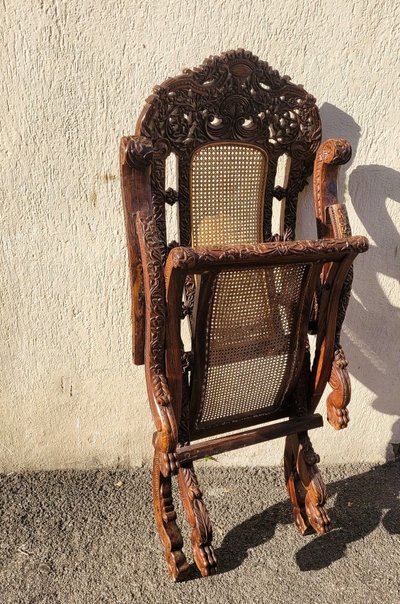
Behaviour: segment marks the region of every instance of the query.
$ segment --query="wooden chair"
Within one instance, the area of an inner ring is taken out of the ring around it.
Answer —
[[[318,533],[327,533],[331,524],[325,508],[326,492],[307,430],[322,426],[322,418],[315,411],[328,380],[333,390],[327,400],[327,419],[337,430],[347,426],[350,385],[345,356],[340,345],[340,333],[350,295],[353,259],[369,247],[365,237],[352,236],[344,205],[337,200],[336,181],[338,166],[350,160],[351,145],[343,139],[330,139],[321,144],[321,124],[314,97],[250,53],[240,49],[208,58],[202,66],[165,81],[149,97],[138,121],[135,135],[122,138],[120,160],[131,279],[134,364],[145,365],[148,394],[156,429],[154,436],[153,496],[156,524],[165,549],[170,576],[175,580],[181,579],[188,568],[172,499],[171,478],[176,473],[188,522],[191,526],[194,557],[202,576],[216,573],[217,561],[211,544],[212,528],[193,466],[194,460],[286,435],[285,476],[297,526],[302,534],[311,527]],[[313,171],[318,240],[295,240],[297,199]],[[167,241],[165,205],[177,205],[179,214],[179,243]],[[170,153],[176,157],[179,187],[165,189],[165,164]],[[280,235],[271,236],[272,203],[274,197],[282,201],[282,227]],[[285,187],[275,186],[277,162],[284,153],[291,159]],[[192,349],[184,350],[181,332],[183,320],[190,324]],[[307,333],[316,334],[316,351],[311,364]]]

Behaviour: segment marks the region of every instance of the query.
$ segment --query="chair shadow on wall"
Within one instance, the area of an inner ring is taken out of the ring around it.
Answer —
[[[387,199],[400,204],[400,173],[383,165],[373,164],[369,165],[358,165],[350,174],[348,181],[348,192],[353,208],[371,241],[370,250],[356,265],[351,301],[342,332],[342,344],[349,362],[350,373],[376,396],[372,406],[379,412],[399,417],[399,403],[396,392],[400,389],[399,366],[400,308],[391,304],[390,295],[391,284],[396,285],[400,278],[400,264],[398,256],[400,237],[386,204]],[[348,139],[353,146],[353,157],[357,162],[357,150],[361,133],[359,125],[347,114],[326,102],[321,108],[324,139],[336,136]],[[392,426],[392,434],[386,448],[386,459],[392,458],[395,443],[400,443],[400,416]],[[339,171],[339,198],[343,198],[345,175],[353,160]],[[381,286],[386,281],[386,293]],[[367,141],[372,146],[375,141]],[[352,229],[357,234],[356,225]]]
[[[335,496],[334,509],[330,510],[334,528],[330,533],[318,537],[314,536],[294,554],[296,562],[301,571],[319,570],[328,566],[346,555],[347,545],[364,538],[382,522],[383,527],[392,535],[400,534],[400,502],[399,498],[400,472],[400,463],[392,461],[360,474],[329,484],[328,488],[330,496]],[[277,526],[281,524],[292,524],[292,530],[296,530],[293,523],[292,509],[289,501],[285,500],[274,505],[246,520],[226,535],[217,553],[221,572],[227,572],[239,566],[247,556],[247,552],[251,549],[263,545],[273,538]]]
[[[399,263],[396,259],[399,243],[399,235],[386,205],[387,198],[400,203],[400,174],[391,168],[376,164],[356,166],[348,178],[348,191],[354,209],[368,236],[372,239],[369,253],[357,263],[352,298],[342,334],[342,344],[350,363],[350,373],[376,396],[372,406],[380,412],[394,416],[399,413],[399,406],[395,396],[395,381],[399,379],[398,333],[400,314],[399,308],[392,305],[381,286],[382,280],[390,281],[400,279]],[[296,553],[295,558],[300,570],[318,570],[345,556],[347,544],[363,538],[375,529],[381,522],[390,534],[400,534],[400,513],[399,488],[393,487],[400,484],[400,462],[394,461],[329,485],[329,493],[337,497],[332,511],[334,530],[323,537],[312,539]],[[222,572],[226,572],[239,565],[247,555],[247,551],[270,540],[274,536],[276,524],[292,522],[291,506],[285,500],[248,519],[227,534],[218,552]],[[323,127],[323,139],[342,136],[351,142],[355,159],[361,132],[360,126],[350,116],[326,102],[320,109]],[[387,445],[387,459],[394,456],[392,444],[400,442],[400,418],[392,425],[392,436]],[[346,171],[351,165],[351,161],[339,171],[339,199],[343,198]]]

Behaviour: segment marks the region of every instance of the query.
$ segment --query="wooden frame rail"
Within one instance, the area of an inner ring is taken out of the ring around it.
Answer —
[[[313,415],[300,418],[294,418],[281,422],[264,426],[244,432],[237,433],[190,445],[178,447],[176,451],[176,457],[178,462],[185,462],[194,461],[210,455],[214,455],[248,446],[262,442],[301,432],[305,432],[323,425],[323,420],[321,414],[313,414]]]

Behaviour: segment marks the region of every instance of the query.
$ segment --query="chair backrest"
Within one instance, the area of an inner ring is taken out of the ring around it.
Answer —
[[[220,142],[203,145],[196,149],[192,156],[190,167],[190,209],[192,246],[207,245],[258,243],[263,241],[263,220],[265,187],[267,172],[268,158],[264,151],[259,148],[241,143]]]
[[[179,202],[180,245],[207,243],[250,243],[268,240],[271,236],[272,203],[274,196],[285,201],[284,228],[294,239],[296,220],[297,198],[312,170],[314,157],[321,140],[320,120],[314,97],[309,94],[300,86],[293,85],[287,76],[282,77],[266,63],[247,51],[238,50],[211,57],[196,69],[184,71],[182,75],[169,79],[154,89],[138,121],[136,134],[151,139],[154,149],[152,163],[152,200],[154,214],[165,252],[167,248],[165,218],[165,203]],[[172,153],[176,155],[178,167],[178,192],[165,191],[165,169],[167,157]],[[286,188],[274,187],[278,160],[282,154],[287,154],[291,161]],[[224,206],[217,207],[221,201],[220,191],[225,193]],[[212,205],[212,220],[207,218]]]

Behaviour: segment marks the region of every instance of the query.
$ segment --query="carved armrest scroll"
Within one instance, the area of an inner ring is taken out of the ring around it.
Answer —
[[[143,280],[141,259],[135,224],[135,214],[140,210],[150,208],[151,202],[150,174],[153,149],[151,141],[143,137],[128,136],[121,138],[120,149],[120,167],[122,192],[127,238],[129,262],[132,305],[133,359],[135,364],[144,365],[144,331],[145,313]]]
[[[168,473],[176,470],[170,455],[175,449],[178,437],[175,416],[172,406],[172,400],[165,373],[165,342],[166,320],[165,286],[160,239],[157,227],[153,217],[149,214],[138,212],[136,218],[136,226],[143,268],[143,277],[146,309],[145,310],[146,321],[145,354],[146,378],[150,404],[157,430],[154,443],[156,447],[164,456],[164,471],[162,461],[162,471]]]
[[[121,159],[121,163],[125,163],[132,168],[139,170],[144,170],[150,166],[153,156],[153,146],[151,140],[145,137],[139,136],[128,136],[121,139],[121,151],[122,155]]]
[[[339,166],[345,164],[350,160],[352,151],[350,143],[344,139],[330,139],[321,144],[317,152],[314,167],[314,198],[318,237],[320,238],[335,237],[328,210],[329,206],[338,204],[337,193],[337,178]]]

